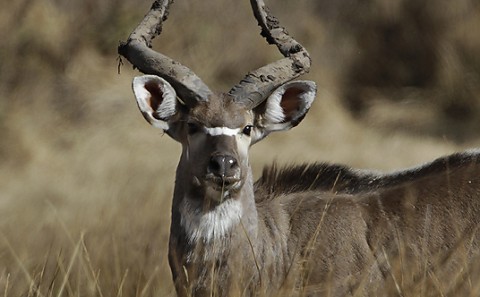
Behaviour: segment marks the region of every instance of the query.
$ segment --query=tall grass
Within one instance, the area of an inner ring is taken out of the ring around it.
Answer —
[[[134,1],[130,0],[84,1],[23,0],[19,1],[1,1],[0,30],[4,33],[0,50],[0,292],[4,296],[168,296],[174,293],[166,257],[174,172],[179,151],[178,145],[145,124],[135,105],[130,89],[131,78],[138,73],[128,65],[122,66],[118,75],[116,47],[119,40],[124,40],[150,6],[150,0]],[[275,160],[284,163],[303,161],[331,161],[385,170],[408,166],[479,143],[474,130],[461,145],[453,137],[437,138],[443,132],[411,134],[412,129],[395,129],[407,122],[414,130],[422,125],[423,120],[443,127],[436,114],[426,111],[412,117],[411,111],[436,105],[407,96],[414,108],[410,110],[404,100],[397,104],[380,100],[361,121],[352,117],[342,103],[344,90],[351,87],[346,77],[359,50],[357,41],[337,9],[349,1],[339,1],[339,6],[317,7],[320,2],[311,0],[291,1],[267,1],[288,30],[311,51],[314,70],[306,77],[319,83],[319,95],[307,119],[290,133],[274,135],[252,148],[252,164],[256,174],[263,165]],[[266,45],[250,12],[248,1],[225,2],[217,0],[206,3],[201,1],[178,1],[174,4],[163,35],[155,41],[155,47],[194,69],[213,89],[226,90],[248,71],[278,58],[276,50]],[[468,59],[468,73],[461,72],[463,64],[444,61],[440,81],[454,84],[456,89],[468,83],[469,98],[478,99],[478,60],[472,52],[479,48],[478,18],[469,18],[452,27],[443,41],[453,43],[458,39],[465,45],[452,56],[457,59]],[[362,94],[375,94],[375,100],[392,94],[361,87]],[[472,0],[472,14],[478,15],[478,8]],[[374,1],[383,8],[390,1]],[[422,97],[433,92],[416,92]],[[399,116],[382,117],[378,115],[387,114]],[[358,10],[361,16],[370,14]],[[399,88],[396,96],[406,89]],[[404,109],[404,118],[398,113]]]

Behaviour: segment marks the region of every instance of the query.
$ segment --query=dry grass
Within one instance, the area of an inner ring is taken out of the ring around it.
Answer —
[[[116,47],[118,40],[124,39],[150,5],[150,0],[66,1],[3,1],[0,13],[0,28],[4,34],[0,48],[0,241],[0,294],[10,296],[170,296],[173,291],[166,255],[169,227],[170,200],[179,145],[146,125],[137,110],[130,89],[130,80],[136,73],[126,64],[117,75]],[[426,113],[419,112],[415,118],[409,109],[405,109],[406,119],[398,114],[398,104],[375,105],[362,120],[354,119],[341,103],[346,73],[356,50],[354,40],[331,6],[328,14],[317,11],[314,0],[270,1],[272,8],[293,35],[311,51],[314,62],[309,78],[319,83],[319,96],[307,119],[291,133],[274,135],[252,149],[254,171],[258,173],[262,166],[274,160],[284,163],[318,160],[344,163],[354,166],[389,170],[413,165],[466,147],[478,145],[477,132],[460,145],[451,137],[435,137],[443,132],[411,134],[412,129],[395,129],[405,123],[421,126]],[[176,1],[163,35],[154,46],[190,66],[215,89],[224,90],[236,82],[248,71],[279,57],[275,50],[264,44],[246,1],[230,1],[227,7],[224,1],[199,1]],[[450,29],[446,41],[461,39],[467,48],[479,49],[478,19],[470,18]],[[448,64],[452,69],[440,77],[458,88],[467,83],[471,98],[478,99],[480,85],[478,68],[471,69],[467,80],[462,80],[461,64]],[[398,121],[391,125],[390,118],[380,115],[398,115]],[[421,110],[422,103],[415,102],[413,110]],[[437,124],[435,113],[429,120]]]

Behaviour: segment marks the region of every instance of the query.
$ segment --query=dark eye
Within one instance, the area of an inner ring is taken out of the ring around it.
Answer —
[[[249,125],[245,126],[242,132],[244,134],[248,136],[250,136],[251,132],[253,128],[253,126],[252,125]]]
[[[189,123],[187,124],[188,128],[188,134],[191,135],[197,133],[200,129],[201,128],[197,125],[199,124],[193,123]]]

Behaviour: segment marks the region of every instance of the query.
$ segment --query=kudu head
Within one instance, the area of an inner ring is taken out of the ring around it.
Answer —
[[[270,15],[263,2],[251,0],[252,8],[267,41],[276,45],[285,58],[251,72],[227,93],[213,93],[190,69],[163,55],[150,49],[150,43],[154,36],[160,33],[162,24],[166,17],[171,0],[160,0],[155,2],[147,15],[130,36],[128,41],[119,46],[119,52],[141,71],[150,74],[133,78],[133,89],[140,110],[147,121],[152,125],[163,130],[171,137],[182,144],[183,150],[177,174],[177,183],[182,183],[182,191],[191,198],[208,200],[214,205],[235,196],[242,188],[250,172],[248,152],[250,146],[274,131],[286,130],[297,125],[301,121],[312,104],[316,91],[315,83],[310,81],[290,81],[296,77],[309,71],[310,59],[306,50],[280,27],[276,18]]]

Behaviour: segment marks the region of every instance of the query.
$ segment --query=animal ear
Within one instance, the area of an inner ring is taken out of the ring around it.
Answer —
[[[312,81],[293,81],[284,84],[276,89],[265,101],[265,102],[254,110],[256,117],[256,126],[258,133],[256,142],[270,133],[276,131],[287,130],[298,125],[305,116],[311,106],[316,94],[316,84]]]
[[[153,126],[167,131],[169,128],[168,120],[176,113],[176,103],[177,105],[176,93],[172,86],[165,80],[155,75],[143,75],[143,76],[134,77],[132,85],[138,106],[145,119]]]

